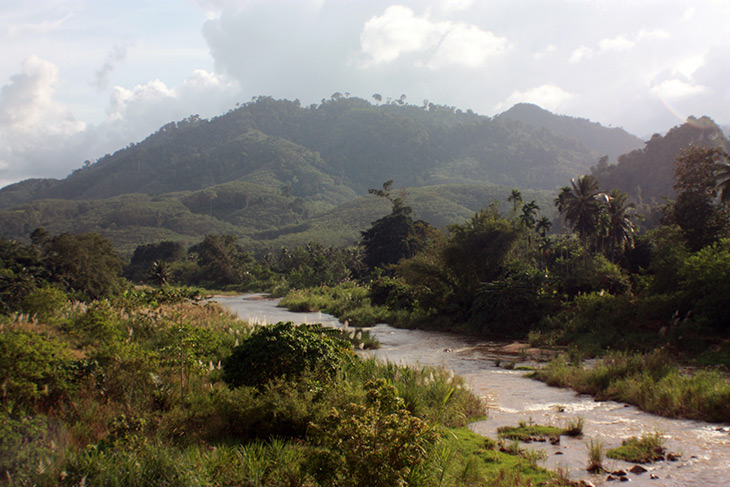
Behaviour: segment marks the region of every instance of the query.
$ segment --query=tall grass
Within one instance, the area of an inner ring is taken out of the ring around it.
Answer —
[[[322,311],[334,315],[342,322],[346,322],[350,325],[360,327],[369,326],[379,323],[392,323],[399,319],[398,313],[394,313],[386,308],[372,305],[368,294],[368,289],[353,283],[348,283],[333,287],[327,286],[290,291],[280,302],[280,306],[296,312],[307,312]]]
[[[665,416],[704,420],[712,422],[730,421],[730,381],[726,375],[717,370],[700,370],[693,372],[680,372],[662,352],[653,352],[646,354],[633,354],[622,352],[614,352],[597,361],[593,367],[586,367],[581,364],[571,364],[564,356],[555,359],[534,373],[533,377],[553,386],[568,387],[582,393],[592,394],[600,399],[610,399],[633,404],[646,411]]]

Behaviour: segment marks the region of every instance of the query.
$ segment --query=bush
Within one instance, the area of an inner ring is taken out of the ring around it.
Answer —
[[[380,379],[367,382],[364,387],[367,392],[366,406],[351,404],[341,411],[336,409],[322,422],[312,426],[312,435],[320,448],[309,459],[309,469],[320,484],[327,486],[361,486],[386,487],[406,485],[411,472],[419,467],[428,457],[429,451],[438,439],[438,434],[429,425],[406,410],[404,402],[397,394],[396,388]]]
[[[346,356],[350,347],[346,342],[334,339],[326,335],[321,325],[309,325],[295,326],[292,322],[285,323],[281,322],[275,325],[259,328],[239,346],[234,349],[232,353],[223,363],[223,378],[229,385],[236,386],[244,385],[258,387],[273,379],[280,377],[296,377],[307,371],[315,372],[318,378],[327,378],[334,374]]]
[[[17,404],[34,405],[39,402],[49,407],[65,396],[71,386],[67,372],[67,367],[72,361],[69,349],[64,343],[52,337],[21,330],[7,329],[0,332],[0,383],[2,387],[3,404],[11,397]]]
[[[34,290],[23,299],[21,306],[22,311],[30,315],[34,315],[41,320],[46,320],[51,317],[61,309],[68,299],[67,295],[61,290],[56,287],[49,285]]]

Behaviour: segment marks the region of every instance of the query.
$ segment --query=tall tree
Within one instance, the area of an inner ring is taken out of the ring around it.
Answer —
[[[716,171],[716,189],[719,194],[721,201],[726,204],[730,204],[730,159],[726,153],[725,157],[721,160],[717,162]]]
[[[547,216],[543,216],[536,222],[535,229],[540,235],[543,239],[552,228],[552,222]]]
[[[54,280],[73,290],[78,291],[93,299],[114,294],[122,288],[121,273],[123,265],[109,241],[97,233],[91,233],[75,235],[64,233],[53,237],[46,241],[43,246],[43,251],[46,263]]]
[[[520,221],[522,225],[529,229],[534,228],[536,223],[536,212],[540,209],[536,202],[533,200],[523,205],[522,210],[522,214],[520,217]]]
[[[518,189],[514,188],[516,189],[512,189],[510,196],[507,199],[508,202],[512,202],[513,206],[513,216],[516,216],[517,212],[517,208],[519,205],[523,200],[521,193]]]
[[[396,197],[392,196],[392,185],[394,181],[390,180],[383,184],[383,189],[370,189],[369,193],[389,200],[393,204],[391,213],[373,222],[371,228],[361,233],[362,237],[361,244],[364,249],[364,262],[371,270],[376,268],[394,264],[404,258],[409,258],[415,255],[422,243],[418,233],[426,233],[426,222],[414,222],[411,216],[412,209],[404,203],[404,198],[403,194]],[[420,223],[419,227],[415,223]]]
[[[589,239],[596,234],[601,205],[597,199],[599,192],[598,182],[592,175],[586,175],[571,180],[571,185],[562,188],[561,192],[555,200],[555,204],[558,210],[565,218],[568,223],[580,236],[584,246],[588,246]]]
[[[716,147],[692,146],[683,150],[677,159],[674,188],[677,194],[677,199],[669,209],[668,215],[669,219],[681,227],[688,245],[693,250],[698,250],[716,241],[721,237],[728,234],[730,224],[726,211],[716,205],[718,190],[716,175],[717,169],[727,156],[723,149]]]
[[[606,197],[603,209],[607,226],[606,231],[606,237],[608,244],[608,249],[609,257],[613,260],[621,253],[628,249],[633,248],[635,240],[636,227],[632,219],[635,206],[633,203],[627,203],[627,195],[619,190],[613,189]]]

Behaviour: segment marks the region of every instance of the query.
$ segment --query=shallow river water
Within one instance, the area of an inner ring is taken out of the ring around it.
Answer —
[[[579,395],[570,390],[550,387],[540,382],[522,377],[524,372],[500,368],[495,363],[516,359],[504,356],[502,343],[488,342],[470,337],[427,331],[395,329],[387,325],[377,325],[369,330],[382,343],[379,350],[365,352],[393,362],[409,365],[433,365],[445,367],[464,377],[475,393],[485,399],[488,419],[470,424],[472,431],[495,439],[497,427],[530,420],[538,424],[560,426],[579,417],[584,419],[583,439],[562,437],[560,444],[532,443],[522,447],[545,450],[548,455],[545,467],[567,469],[573,479],[586,479],[597,485],[609,485],[615,483],[606,480],[606,475],[592,475],[584,470],[589,457],[586,442],[590,439],[602,441],[605,450],[619,446],[622,439],[656,431],[664,436],[667,450],[679,456],[678,461],[665,461],[644,465],[648,473],[627,475],[632,485],[661,486],[717,486],[730,487],[730,430],[728,426],[695,421],[669,419],[642,412],[635,407],[609,401],[597,402],[587,395]],[[215,298],[220,303],[249,322],[268,323],[287,321],[342,326],[334,317],[320,313],[293,313],[277,307],[277,300],[261,299],[260,294]],[[603,465],[610,470],[628,470],[633,464],[606,459]]]

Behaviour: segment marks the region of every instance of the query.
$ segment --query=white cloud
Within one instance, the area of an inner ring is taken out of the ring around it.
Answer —
[[[575,97],[576,95],[568,92],[553,84],[545,84],[523,91],[515,91],[505,100],[499,103],[495,106],[495,110],[499,111],[503,111],[518,103],[532,103],[548,110],[555,110],[563,103]]]
[[[460,65],[472,68],[483,66],[489,58],[504,53],[509,47],[506,39],[484,31],[473,25],[457,24],[445,36],[428,64],[429,68],[436,69],[451,65]]]
[[[638,32],[637,36],[637,41],[641,41],[646,39],[653,40],[657,40],[666,39],[670,37],[669,32],[663,29],[658,28],[650,30],[642,29]]]
[[[9,83],[2,87],[0,91],[0,126],[6,131],[10,131],[14,133],[26,133],[38,131],[53,133],[71,134],[84,128],[84,123],[75,120],[69,111],[62,105],[53,99],[54,94],[58,80],[58,68],[52,63],[34,56],[23,60],[21,73],[12,76]]]
[[[533,57],[537,60],[541,59],[554,53],[557,51],[557,46],[553,44],[550,44],[542,50],[534,54]]]
[[[706,55],[704,52],[691,55],[677,61],[673,67],[675,71],[690,79],[695,72],[695,71],[704,65]]]
[[[635,46],[635,42],[632,41],[622,36],[617,37],[604,39],[599,42],[599,46],[602,51],[617,51],[619,52],[628,50]]]
[[[691,6],[686,9],[685,10],[683,14],[683,19],[687,21],[691,20],[695,17],[696,11],[694,7],[695,6]]]
[[[472,7],[473,3],[473,0],[441,0],[439,6],[442,11],[446,13],[450,13],[455,12],[466,10]]]
[[[30,177],[62,177],[81,166],[84,160],[97,158],[103,154],[112,152],[132,142],[140,141],[166,123],[185,118],[193,113],[208,117],[220,114],[232,107],[239,96],[239,86],[223,76],[197,69],[181,84],[171,88],[158,80],[138,85],[132,89],[115,86],[112,91],[106,120],[97,125],[88,125],[76,119],[67,107],[55,99],[55,89],[58,82],[58,69],[54,64],[36,57],[32,57],[23,62],[21,73],[11,76],[9,82],[0,89],[0,181],[7,183]]]
[[[506,38],[498,36],[475,25],[445,21],[433,21],[426,16],[418,16],[408,7],[396,5],[387,8],[382,15],[373,17],[365,23],[360,39],[361,50],[367,57],[364,67],[393,62],[405,54],[419,53],[419,60],[414,64],[436,69],[451,65],[460,65],[472,68],[484,65],[489,58],[503,53],[510,47]]]
[[[375,64],[392,62],[404,54],[423,50],[434,46],[446,32],[447,24],[435,24],[424,18],[416,17],[414,13],[410,8],[399,5],[395,5],[387,8],[383,15],[373,17],[365,23],[361,36],[361,49],[370,59]]]
[[[593,55],[593,50],[590,48],[583,45],[574,50],[569,58],[569,62],[573,64],[578,63],[585,59],[590,59]]]
[[[7,27],[7,33],[8,37],[13,38],[20,37],[26,35],[30,36],[46,34],[58,29],[73,16],[70,13],[59,19],[55,20],[46,20],[35,23],[14,24]]]
[[[684,98],[705,93],[708,89],[707,87],[700,85],[695,85],[683,80],[677,79],[669,79],[651,88],[653,92],[663,98],[672,99]]]

